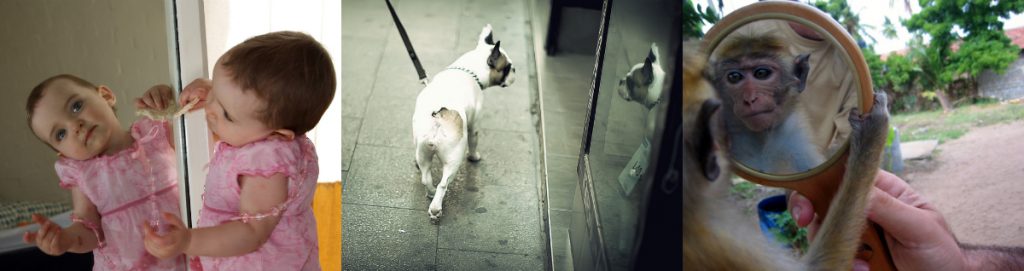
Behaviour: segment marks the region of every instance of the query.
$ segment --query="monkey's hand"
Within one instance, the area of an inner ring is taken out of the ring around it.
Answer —
[[[880,155],[886,139],[888,129],[889,117],[887,106],[887,97],[885,93],[874,93],[874,104],[871,111],[866,113],[861,113],[860,108],[852,108],[849,119],[852,130],[852,133],[850,145],[852,157],[858,157],[857,153],[866,152],[878,152],[876,156]]]

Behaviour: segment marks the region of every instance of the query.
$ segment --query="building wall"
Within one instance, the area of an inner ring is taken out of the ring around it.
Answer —
[[[978,81],[979,94],[984,97],[989,97],[996,98],[1000,100],[1006,100],[1020,98],[1024,97],[1024,56],[1013,62],[1001,75],[989,70],[979,74]]]

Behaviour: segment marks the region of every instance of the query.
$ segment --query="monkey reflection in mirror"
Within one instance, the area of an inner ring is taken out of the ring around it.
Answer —
[[[846,60],[845,53],[840,47],[807,27],[796,23],[780,20],[760,20],[743,26],[724,39],[722,45],[715,49],[712,60],[718,80],[714,82],[719,91],[732,92],[733,96],[720,93],[726,108],[736,109],[736,117],[745,119],[743,127],[730,127],[748,132],[730,132],[734,146],[730,153],[744,165],[766,173],[785,174],[802,172],[817,166],[844,145],[850,133],[849,114],[851,109],[859,106],[857,79]],[[730,85],[728,70],[735,71],[748,71],[747,75]],[[740,84],[746,80],[755,82],[757,86]],[[743,65],[723,67],[728,61]],[[744,106],[747,110],[737,110]]]

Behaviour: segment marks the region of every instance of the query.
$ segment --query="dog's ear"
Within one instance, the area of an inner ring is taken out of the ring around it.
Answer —
[[[653,78],[652,58],[648,57],[645,61],[641,69],[640,68],[641,82],[648,84],[650,84]]]
[[[484,26],[480,34],[478,42],[478,46],[489,46],[494,44],[492,28],[490,24],[486,24],[488,25]]]
[[[498,41],[494,45],[490,55],[487,60],[487,62],[488,66],[492,68],[496,68],[497,63],[501,57],[501,53],[499,49],[500,47],[500,41]]]
[[[658,48],[656,45],[657,44],[652,43],[651,48],[647,57],[648,61],[651,62],[657,62],[658,58],[657,52]]]
[[[493,45],[494,43],[493,36],[493,32],[489,33],[488,34],[484,39],[484,43],[488,45]]]

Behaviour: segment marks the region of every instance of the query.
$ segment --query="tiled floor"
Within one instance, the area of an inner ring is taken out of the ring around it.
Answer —
[[[431,224],[426,210],[429,203],[414,163],[411,135],[411,118],[416,95],[422,88],[384,2],[377,0],[344,0],[343,7],[342,77],[344,149],[343,240],[343,270],[545,270],[550,256],[541,211],[540,191],[539,139],[531,109],[531,94],[536,84],[528,64],[530,29],[525,2],[499,0],[393,1],[429,77],[444,68],[459,55],[475,46],[480,28],[489,22],[494,28],[494,34],[517,67],[517,82],[508,88],[486,89],[482,115],[478,120],[481,129],[480,150],[484,159],[477,163],[465,163],[450,186],[444,202],[444,214],[438,225]],[[435,183],[440,177],[439,171],[434,171]]]

